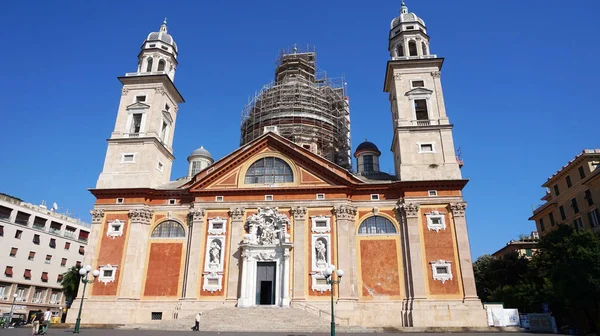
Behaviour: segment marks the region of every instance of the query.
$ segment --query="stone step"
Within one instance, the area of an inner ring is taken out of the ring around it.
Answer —
[[[216,331],[233,332],[237,331],[290,332],[328,332],[330,328],[330,321],[303,310],[291,307],[260,307],[240,308],[228,307],[204,311],[200,323],[200,329],[204,331]],[[141,324],[131,324],[121,328],[127,329],[154,330],[190,330],[194,323],[196,315],[192,315],[174,320],[157,321]],[[335,326],[339,330],[345,332],[365,332],[369,329],[355,326]]]

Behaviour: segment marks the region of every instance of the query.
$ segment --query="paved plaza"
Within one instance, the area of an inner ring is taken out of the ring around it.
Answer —
[[[261,335],[278,336],[301,336],[305,335],[324,336],[328,336],[330,333],[295,333],[291,332],[277,333],[255,332],[238,332],[220,332],[164,331],[128,330],[93,329],[81,329],[80,336],[156,336],[173,335],[220,336],[257,336]],[[17,329],[0,330],[0,335],[21,336],[31,335],[31,328],[15,328]],[[73,329],[50,329],[47,335],[65,335],[72,334]],[[478,336],[515,336],[520,333],[477,333]],[[442,335],[447,333],[407,333],[403,332],[402,335],[407,336],[415,335],[422,336],[429,336]],[[356,336],[373,335],[373,333],[335,333],[338,335]],[[398,335],[401,333],[391,333],[382,332],[377,335]],[[453,336],[466,336],[471,335],[468,333],[454,333]],[[545,334],[537,334],[540,336]]]

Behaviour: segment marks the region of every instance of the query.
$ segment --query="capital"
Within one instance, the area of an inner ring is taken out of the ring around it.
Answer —
[[[339,205],[341,206],[334,207],[333,211],[337,218],[343,220],[351,220],[355,219],[357,211],[357,208],[353,206],[345,205]]]
[[[450,206],[450,210],[451,210],[454,217],[463,217],[465,216],[466,204],[465,202],[461,202],[457,203],[451,203]]]
[[[239,221],[243,220],[243,217],[245,213],[245,208],[243,207],[235,207],[230,209],[229,214],[233,221]]]
[[[434,78],[440,78],[441,74],[440,71],[433,71],[432,73],[431,71],[431,76]]]
[[[104,210],[102,209],[94,209],[90,211],[90,213],[92,216],[92,224],[99,224],[101,223],[104,216]]]
[[[305,207],[297,206],[299,207],[293,207],[291,211],[294,218],[294,219],[299,220],[304,220],[306,217],[307,212],[307,208]]]
[[[137,209],[133,209],[129,211],[128,215],[132,223],[133,222],[138,222],[142,224],[149,225],[151,220],[153,216],[153,211],[149,209],[145,208],[141,208]]]
[[[407,218],[410,217],[418,217],[420,204],[410,203],[406,203],[406,200],[402,197],[398,202],[396,206],[396,211],[398,211],[401,215],[405,214]]]
[[[194,222],[197,222],[202,221],[205,215],[205,209],[201,208],[196,208],[192,205],[191,204],[190,209],[188,215],[189,219]]]

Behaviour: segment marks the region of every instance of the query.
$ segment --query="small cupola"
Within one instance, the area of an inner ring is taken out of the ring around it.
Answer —
[[[189,163],[188,176],[190,178],[194,176],[201,171],[205,169],[209,166],[213,164],[214,161],[209,152],[202,146],[201,147],[193,151],[187,159]]]
[[[142,45],[140,53],[138,56],[138,69],[137,73],[140,75],[156,75],[167,74],[173,82],[175,71],[177,65],[178,47],[173,38],[168,32],[166,17],[158,31],[149,33]]]
[[[353,156],[357,159],[357,171],[359,175],[364,175],[364,176],[380,172],[379,171],[379,156],[382,154],[374,143],[370,142],[366,139],[365,141],[358,146]]]

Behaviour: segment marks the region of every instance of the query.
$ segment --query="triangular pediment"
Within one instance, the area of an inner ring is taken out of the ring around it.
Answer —
[[[148,109],[150,106],[146,104],[139,102],[135,102],[137,103],[132,104],[128,106],[127,105],[127,110],[136,109]]]
[[[182,187],[192,192],[197,192],[205,190],[239,190],[269,188],[288,188],[347,187],[364,183],[347,170],[305,149],[274,133],[267,133],[251,143],[240,148],[218,161],[192,178],[192,180]],[[250,165],[260,159],[266,157],[272,157],[279,158],[285,162],[291,167],[294,177],[293,183],[251,184],[246,184],[245,173]]]
[[[406,92],[405,96],[418,95],[430,95],[434,92],[433,91],[426,88],[421,87],[417,87]]]

